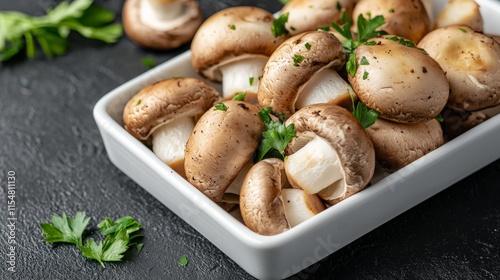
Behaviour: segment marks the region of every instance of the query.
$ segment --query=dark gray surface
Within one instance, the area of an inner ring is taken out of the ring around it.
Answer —
[[[0,67],[0,204],[0,251],[2,255],[0,279],[251,279],[250,276],[203,237],[113,166],[108,159],[92,115],[93,105],[107,92],[147,70],[141,63],[141,57],[151,56],[161,63],[186,50],[188,45],[171,52],[156,52],[140,49],[124,37],[116,45],[108,45],[72,36],[70,54],[51,60],[41,57],[32,60],[18,59]],[[483,169],[373,231],[315,265],[294,276],[293,279],[409,279],[494,279],[500,277],[500,206],[500,161],[498,160]],[[90,225],[95,231],[97,222],[107,216],[115,218],[130,214],[144,225],[144,249],[140,254],[132,253],[124,262],[108,264],[105,270],[96,262],[85,259],[72,245],[50,245],[43,242],[39,223],[48,221],[52,215],[64,212],[72,215],[77,211],[85,211],[93,218]],[[8,272],[5,260],[7,248],[6,221],[7,210],[6,177],[9,170],[16,171],[17,229],[16,233],[17,273]],[[39,15],[57,1],[1,0],[0,10],[16,10]],[[274,12],[280,8],[278,1],[229,1],[201,1],[206,16],[228,6],[250,4],[257,5]],[[104,0],[96,2],[118,11],[123,1]],[[184,253],[190,259],[186,268],[178,265],[177,260]]]

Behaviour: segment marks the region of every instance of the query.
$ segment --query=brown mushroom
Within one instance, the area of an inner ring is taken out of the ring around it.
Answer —
[[[210,17],[200,26],[193,39],[191,47],[191,60],[193,68],[203,77],[216,82],[222,82],[224,98],[231,99],[237,92],[247,92],[248,96],[257,91],[262,70],[268,58],[284,39],[284,36],[276,37],[272,34],[273,15],[269,12],[260,8],[240,6],[221,10]]]
[[[425,122],[410,124],[399,123],[393,122],[379,118],[373,125],[366,129],[374,145],[377,161],[384,169],[391,171],[395,171],[409,164],[439,147],[444,144],[443,133],[439,122],[435,119]]]
[[[178,47],[192,39],[197,29],[202,23],[203,17],[197,1],[191,0],[126,0],[123,7],[122,16],[124,31],[129,38],[141,46],[154,49],[167,50]]]
[[[433,58],[439,63],[446,73],[450,88],[449,100],[447,106],[455,110],[464,111],[475,111],[484,109],[495,106],[500,104],[500,44],[490,37],[478,32],[476,32],[467,26],[451,26],[437,29],[431,32],[424,37],[418,45],[419,47],[424,49]]]
[[[325,26],[329,26],[332,22],[339,23],[343,13],[349,16],[351,15],[355,2],[354,0],[295,0],[289,2],[281,9],[280,13],[284,14],[288,13],[288,19],[285,26],[292,36],[308,31],[313,31]]]
[[[351,112],[337,105],[331,104],[316,104],[301,109],[294,114],[286,121],[287,125],[294,123],[297,134],[295,141],[290,142],[287,148],[287,156],[285,160],[285,168],[289,181],[294,187],[303,189],[307,193],[317,193],[330,204],[334,204],[365,188],[372,178],[375,167],[375,153],[373,145],[364,128]],[[315,142],[300,139],[305,138],[320,140]]]
[[[466,25],[470,27],[476,31],[483,31],[483,21],[482,16],[479,9],[479,5],[473,0],[449,0],[441,11],[437,17],[434,25],[434,29],[448,26],[457,25]]]
[[[153,151],[160,159],[173,168],[180,174],[184,175],[183,168],[184,149],[187,140],[195,124],[194,117],[201,115],[219,99],[219,93],[207,83],[195,78],[173,78],[160,81],[146,86],[130,99],[124,108],[123,121],[125,129],[136,138],[140,140],[147,140],[152,136]]]
[[[414,123],[426,121],[436,118],[446,105],[449,94],[449,86],[444,71],[437,62],[422,50],[415,47],[413,43],[403,38],[392,35],[388,35],[368,40],[374,44],[362,44],[355,51],[358,68],[354,76],[348,77],[358,97],[366,106],[379,112],[381,117],[397,122],[408,123]]]
[[[331,102],[342,103],[351,101],[350,96],[352,90],[349,84],[341,78],[337,72],[345,63],[346,57],[341,43],[334,35],[323,31],[309,31],[292,37],[283,42],[270,57],[264,69],[259,87],[258,96],[259,104],[264,107],[271,106],[274,111],[290,116],[295,112],[296,108],[301,108],[311,104]]]
[[[380,0],[360,0],[353,10],[353,29],[357,34],[357,21],[359,16],[362,15],[366,18],[373,16],[382,15],[384,18],[386,23],[379,28],[384,30],[390,34],[406,38],[416,43],[426,34],[430,31],[431,26],[429,16],[423,3],[419,0],[392,1]]]
[[[462,134],[472,128],[487,120],[488,116],[484,112],[478,111],[474,112],[460,111],[456,111],[447,107],[441,114],[443,118],[442,125],[444,135],[446,140],[450,140]]]
[[[200,118],[192,132],[186,145],[184,165],[188,181],[210,198],[216,202],[220,202],[226,190],[242,168],[252,157],[259,143],[264,125],[258,114],[259,110],[256,106],[247,102],[231,100],[227,100],[216,105],[210,109]]]

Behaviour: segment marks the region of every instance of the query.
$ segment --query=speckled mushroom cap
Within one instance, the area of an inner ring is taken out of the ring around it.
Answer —
[[[171,78],[154,83],[147,86],[141,90],[129,100],[124,109],[123,116],[123,121],[125,129],[138,139],[146,141],[156,128],[173,120],[181,117],[201,115],[217,101],[220,97],[218,92],[212,86],[201,80],[194,78]]]
[[[367,12],[373,17],[379,15],[383,15],[386,23],[379,28],[384,30],[390,34],[400,36],[408,39],[417,44],[421,38],[430,31],[431,27],[430,19],[424,6],[420,0],[361,0],[355,6],[352,14],[353,20],[353,29],[357,34],[357,20],[359,15],[362,14],[367,19]]]
[[[222,76],[219,66],[241,59],[247,58],[251,56],[270,56],[275,49],[282,43],[285,38],[284,36],[274,37],[272,30],[272,26],[274,18],[271,13],[260,8],[254,7],[241,6],[224,9],[211,16],[200,26],[193,39],[191,46],[191,62],[193,67],[198,73],[207,78],[214,81],[221,82]]]
[[[198,121],[186,145],[184,165],[188,181],[210,198],[216,202],[220,202],[226,190],[242,168],[251,158],[258,146],[264,125],[258,114],[259,110],[255,105],[247,102],[231,100],[222,102],[226,108],[225,110],[210,108]]]
[[[344,178],[347,189],[343,197],[328,201],[329,204],[334,204],[365,188],[370,181],[374,173],[375,165],[375,152],[374,147],[367,133],[360,123],[351,112],[337,105],[331,104],[315,104],[303,108],[299,110],[286,121],[287,126],[293,123],[298,134],[309,131],[314,133],[319,136],[328,141],[334,150],[336,151],[344,173]]]
[[[358,68],[354,76],[348,76],[349,80],[360,100],[367,106],[379,112],[380,117],[403,123],[415,123],[429,120],[438,116],[445,106],[449,95],[449,86],[444,72],[437,62],[423,51],[415,47],[406,46],[403,38],[389,35],[369,40],[377,43],[373,45],[360,45],[355,51]]]
[[[143,5],[144,0],[126,0],[122,10],[122,20],[124,31],[129,38],[141,46],[152,49],[167,50],[176,48],[192,39],[196,31],[203,21],[203,16],[197,1],[191,0],[184,1],[186,6],[185,12],[190,14],[184,20],[179,22],[177,26],[167,30],[168,29],[161,30],[149,25],[141,19],[140,13],[141,5]]]
[[[270,57],[263,71],[263,75],[259,84],[258,97],[259,104],[263,107],[271,106],[274,112],[282,113],[288,116],[292,115],[295,111],[295,104],[300,90],[310,79],[314,74],[327,67],[331,67],[337,70],[341,68],[345,63],[346,57],[341,43],[333,34],[322,31],[309,31],[292,37],[283,42]]]
[[[413,124],[405,124],[393,122],[379,118],[373,125],[366,129],[375,147],[376,158],[381,167],[391,171],[395,171],[409,164],[439,147],[444,144],[443,132],[440,123],[435,119],[425,122]]]
[[[477,32],[466,26],[451,26],[434,30],[424,37],[418,46],[425,49],[441,66],[444,70],[450,86],[450,94],[447,106],[456,110],[467,111],[475,111],[491,107],[500,104],[500,44],[492,38],[481,33]]]
[[[288,20],[285,26],[292,36],[307,31],[317,30],[321,27],[328,26],[333,22],[339,23],[342,13],[345,13],[350,16],[352,12],[355,2],[354,0],[295,0],[287,3],[281,10],[281,14],[289,13]]]
[[[280,192],[284,184],[284,165],[282,160],[274,158],[269,158],[258,162],[248,172],[243,183],[240,193],[240,211],[245,225],[255,232],[264,235],[276,235],[289,229],[280,197]]]

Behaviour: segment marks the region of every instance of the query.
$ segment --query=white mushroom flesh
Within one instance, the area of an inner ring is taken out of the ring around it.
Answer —
[[[309,81],[299,92],[298,98],[295,104],[296,108],[299,109],[309,105],[323,103],[331,102],[335,100],[342,100],[346,98],[350,98],[349,94],[354,92],[350,84],[346,81],[333,69],[329,68],[325,68],[314,75]]]
[[[154,153],[164,162],[169,165],[184,158],[184,152],[186,143],[195,125],[193,118],[189,117],[185,117],[183,118],[179,118],[163,125],[154,130],[152,137],[152,148]]]
[[[191,9],[182,1],[154,0],[145,0],[141,1],[140,18],[143,23],[153,28],[160,30],[169,30],[179,26],[190,19],[195,17],[197,12],[195,9]]]
[[[327,141],[321,137],[315,136],[310,142],[293,154],[285,157],[285,168],[287,176],[293,186],[299,187],[309,194],[315,194],[326,188],[344,177],[340,162],[337,153]]]
[[[253,163],[251,159],[242,169],[241,169],[236,177],[226,190],[225,194],[234,194],[239,195],[240,193],[241,188],[247,174],[250,169],[254,164]]]
[[[264,56],[248,56],[247,58],[235,61],[222,65],[220,68],[222,75],[223,98],[231,98],[236,94],[242,92],[252,92],[256,93],[258,90],[260,77],[268,58]]]
[[[282,189],[281,194],[285,216],[290,227],[294,227],[319,213],[322,210],[318,210],[314,204],[316,202],[314,198],[310,195],[299,189]]]

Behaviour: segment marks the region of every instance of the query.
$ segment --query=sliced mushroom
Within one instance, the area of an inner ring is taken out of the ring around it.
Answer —
[[[322,31],[309,31],[289,38],[271,55],[264,69],[258,92],[258,100],[260,105],[264,107],[271,106],[275,112],[283,113],[287,116],[292,115],[296,109],[314,103],[345,103],[346,99],[350,100],[350,95],[353,91],[348,83],[340,77],[336,71],[344,65],[346,59],[341,42],[332,34]],[[300,107],[296,104],[300,99]]]
[[[444,71],[437,62],[422,50],[412,46],[412,43],[403,38],[391,35],[387,35],[379,38],[370,39],[374,44],[370,45],[364,44],[359,46],[355,51],[358,68],[354,76],[348,77],[358,97],[366,106],[379,112],[381,117],[397,122],[408,123],[416,123],[430,120],[436,118],[446,105],[449,94],[449,86]]]
[[[186,145],[184,164],[188,181],[210,198],[216,202],[220,202],[226,190],[242,168],[252,157],[259,143],[264,125],[258,114],[259,110],[256,106],[247,102],[231,100],[227,100],[208,110],[198,121]]]
[[[216,82],[222,82],[224,98],[230,99],[237,93],[246,91],[249,96],[257,91],[262,70],[268,58],[284,39],[284,35],[276,38],[272,33],[273,15],[268,11],[255,7],[232,7],[218,12],[207,19],[199,28],[193,39],[191,47],[191,60],[193,68],[200,74],[206,78]]]
[[[201,25],[203,18],[202,13],[197,1],[191,0],[126,0],[123,9],[122,14],[124,31],[130,39],[143,47],[166,50],[176,48],[192,39],[197,29]]]
[[[310,193],[316,192],[320,187],[316,188],[311,184],[304,189],[304,181],[296,178],[308,178],[328,186],[317,193],[330,204],[334,204],[365,188],[373,176],[375,165],[375,151],[368,135],[360,123],[351,112],[339,106],[332,104],[316,104],[301,109],[294,114],[286,121],[287,126],[293,123],[297,132],[297,139],[304,135],[311,140],[311,132],[315,134],[312,139],[319,138],[322,146],[321,150],[323,154],[319,160],[314,158],[317,154],[314,143],[308,147],[307,140],[297,146],[301,149],[296,150],[297,143],[292,141],[287,148],[287,157],[285,161],[285,167],[290,183],[296,187],[299,187]],[[309,160],[320,162],[336,163],[323,170],[324,167],[318,166],[313,168],[309,165]],[[342,175],[342,179],[328,174],[328,170],[337,175]],[[298,153],[299,157],[291,157]],[[306,149],[304,153],[300,151]],[[321,172],[316,173],[317,169]]]
[[[282,189],[285,183],[283,164],[281,160],[274,158],[265,159],[255,164],[248,172],[242,185],[240,195],[240,209],[244,224],[253,231],[263,235],[276,235],[289,229],[282,202],[280,198]]]
[[[123,116],[124,128],[139,140],[147,140],[151,135],[153,139],[153,151],[161,160],[170,166],[180,174],[184,175],[183,169],[184,149],[187,140],[194,126],[194,117],[201,115],[219,99],[219,93],[207,83],[195,78],[173,78],[160,81],[145,87],[129,100],[124,109]]]
[[[435,119],[426,122],[410,124],[397,123],[378,118],[373,125],[366,129],[375,147],[376,158],[381,167],[390,171],[395,171],[409,164],[439,147],[444,144],[443,133],[439,122]]]
[[[447,106],[455,110],[464,111],[475,111],[484,109],[495,106],[500,104],[500,44],[490,37],[478,32],[476,32],[467,26],[451,26],[434,30],[425,36],[417,46],[424,49],[433,58],[439,63],[446,73],[450,88],[449,100]]]
[[[349,16],[351,15],[355,2],[354,0],[295,0],[287,3],[281,10],[281,14],[285,14],[288,13],[288,20],[285,26],[292,36],[308,31],[318,30],[320,27],[329,26],[332,22],[339,23],[343,13],[345,13]]]
[[[457,25],[466,25],[470,27],[476,31],[483,31],[483,20],[479,9],[479,5],[473,0],[449,0],[437,17],[434,25],[434,29],[448,26]]]

